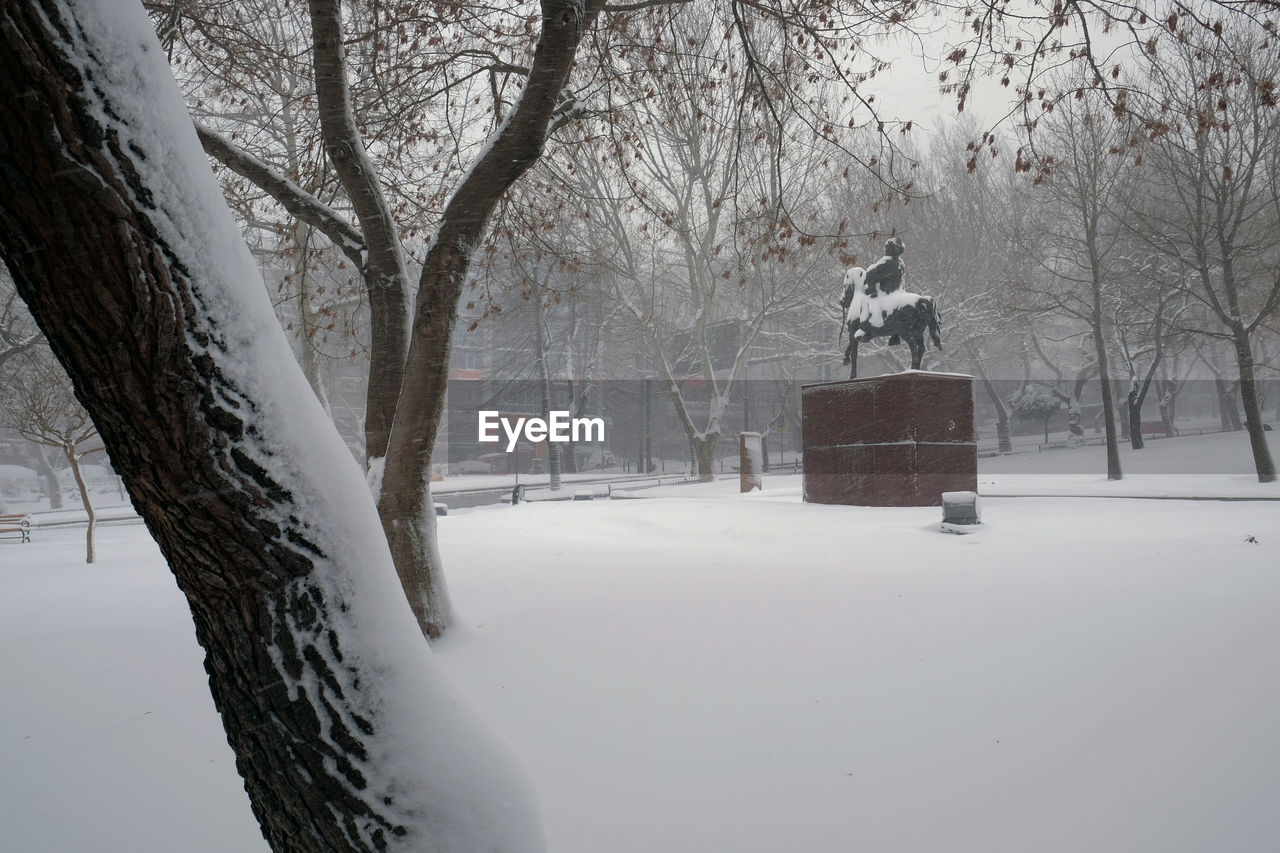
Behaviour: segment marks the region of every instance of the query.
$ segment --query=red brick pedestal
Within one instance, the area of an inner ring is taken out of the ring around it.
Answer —
[[[977,458],[973,413],[972,376],[909,371],[899,374],[802,386],[804,498],[807,502],[871,506],[939,506],[942,492],[977,490]]]

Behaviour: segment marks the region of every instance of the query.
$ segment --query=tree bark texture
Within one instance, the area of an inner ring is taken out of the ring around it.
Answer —
[[[542,0],[542,29],[528,77],[520,99],[451,197],[429,248],[419,282],[408,362],[389,442],[379,509],[397,569],[422,571],[422,577],[401,577],[405,587],[423,591],[410,604],[427,636],[438,636],[452,620],[446,594],[426,567],[439,566],[429,481],[431,456],[447,388],[449,349],[467,269],[495,208],[503,195],[541,156],[550,123],[571,70],[582,35],[598,12],[598,7],[568,0]]]
[[[444,684],[400,595],[363,479],[298,372],[249,255],[208,171],[154,33],[141,9],[95,0],[0,0],[0,239],[0,250],[24,299],[66,370],[190,606],[213,697],[264,836],[275,851],[539,851],[543,845],[532,801],[502,750],[469,718]]]

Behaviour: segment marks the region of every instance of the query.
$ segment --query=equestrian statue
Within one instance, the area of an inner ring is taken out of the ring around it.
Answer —
[[[843,312],[842,335],[846,326],[851,337],[842,362],[851,366],[850,378],[856,378],[858,345],[861,341],[887,336],[889,345],[896,345],[906,340],[911,353],[911,369],[920,369],[925,349],[924,334],[926,328],[935,347],[941,351],[939,314],[933,298],[909,292],[904,289],[905,267],[901,257],[906,248],[900,238],[893,237],[885,244],[885,255],[867,269],[852,267],[845,273],[844,288],[840,302]]]

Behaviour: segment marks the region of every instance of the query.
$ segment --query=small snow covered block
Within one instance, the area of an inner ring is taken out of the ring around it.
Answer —
[[[572,501],[589,501],[594,499],[594,493],[589,491],[580,491],[573,494]]]
[[[976,492],[970,491],[952,491],[942,493],[941,497],[944,524],[972,525],[981,523],[978,496]]]

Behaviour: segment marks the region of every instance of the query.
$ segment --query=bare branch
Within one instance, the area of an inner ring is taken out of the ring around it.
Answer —
[[[364,268],[365,239],[359,231],[340,217],[336,212],[264,161],[237,146],[224,136],[196,122],[196,130],[206,152],[232,171],[248,180],[272,197],[290,213],[323,233],[359,268]]]

